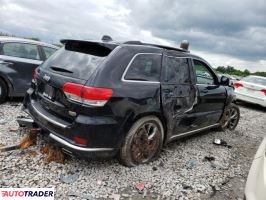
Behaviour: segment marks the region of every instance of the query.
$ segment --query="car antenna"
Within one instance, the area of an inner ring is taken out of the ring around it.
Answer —
[[[189,47],[189,43],[188,40],[182,40],[180,44],[180,48],[188,51]]]
[[[111,36],[106,35],[103,35],[102,39],[101,40],[105,42],[109,42],[114,40],[110,37]]]

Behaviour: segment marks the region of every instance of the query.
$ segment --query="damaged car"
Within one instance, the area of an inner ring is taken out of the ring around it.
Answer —
[[[133,41],[123,42],[115,42],[109,37],[105,37],[100,41],[89,41],[68,39],[60,41],[65,45],[54,54],[38,68],[30,89],[27,91],[24,102],[24,109],[29,114],[29,118],[23,118],[18,121],[20,125],[39,127],[46,133],[54,144],[62,148],[66,153],[84,157],[118,157],[122,164],[130,167],[149,162],[158,156],[163,146],[173,140],[213,128],[228,129],[232,130],[236,128],[240,117],[239,108],[233,103],[234,97],[234,90],[229,85],[229,79],[223,76],[219,78],[208,63],[200,57],[190,53],[188,49],[188,42],[184,41],[179,48]]]
[[[1,35],[0,40],[0,103],[3,103],[7,97],[23,97],[28,88],[30,87],[33,73],[35,68],[37,68],[45,60],[50,57],[53,53],[59,49],[58,47],[50,44],[33,40],[17,38],[13,37],[2,37]]]

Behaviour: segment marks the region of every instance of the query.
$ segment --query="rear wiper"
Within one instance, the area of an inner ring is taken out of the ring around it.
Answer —
[[[66,69],[53,66],[49,68],[53,69],[51,70],[62,72],[69,73],[73,73],[73,72]]]

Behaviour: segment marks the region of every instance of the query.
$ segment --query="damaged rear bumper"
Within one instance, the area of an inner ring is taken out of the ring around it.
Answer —
[[[46,133],[48,133],[49,140],[53,142],[56,146],[58,146],[62,148],[64,152],[70,155],[74,155],[83,157],[94,158],[110,158],[115,156],[117,152],[115,148],[96,148],[82,147],[74,144],[55,133],[53,133],[41,124],[36,121],[31,117],[29,112],[28,109],[23,110],[30,115],[27,117],[18,117],[17,120],[18,124],[22,127],[33,128],[39,127]]]

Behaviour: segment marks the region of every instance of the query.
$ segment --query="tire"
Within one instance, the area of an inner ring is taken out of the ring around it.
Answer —
[[[136,165],[147,163],[155,159],[159,154],[161,150],[163,145],[164,135],[164,131],[163,126],[161,122],[157,117],[153,116],[148,116],[140,119],[135,122],[130,129],[125,137],[120,150],[119,158],[121,163],[126,166],[131,167],[138,166]],[[149,148],[150,152],[148,150]]]
[[[8,92],[6,83],[0,78],[0,104],[4,102],[6,99]]]
[[[226,107],[221,120],[220,121],[220,125],[219,130],[224,131],[229,130],[231,131],[235,129],[238,124],[240,117],[240,112],[239,108],[236,104],[232,103],[230,105]]]

